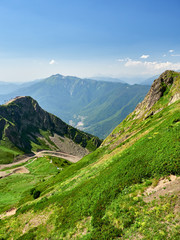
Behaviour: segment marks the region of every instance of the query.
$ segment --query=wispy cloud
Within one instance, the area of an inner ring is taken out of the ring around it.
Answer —
[[[128,74],[131,75],[147,75],[145,76],[152,75],[156,75],[161,73],[166,70],[175,70],[175,71],[180,69],[180,61],[175,62],[171,61],[159,60],[158,62],[157,60],[151,61],[145,60],[147,59],[143,57],[142,59],[136,59],[126,58],[118,59],[119,63],[120,61],[119,69],[128,75]],[[171,54],[171,56],[178,57],[180,57],[180,54]],[[166,53],[162,56],[167,57]]]
[[[131,60],[128,56],[127,58],[117,59],[118,62],[125,62]]]
[[[172,57],[180,57],[180,54],[171,54]]]
[[[150,55],[143,55],[139,58],[144,59],[146,59],[150,57]]]
[[[48,63],[51,65],[55,64],[57,62],[53,59]]]
[[[165,62],[149,61],[141,62],[143,61],[132,60],[132,59],[128,61],[123,65],[126,67],[140,67],[144,69],[145,70],[152,71],[156,71],[154,72],[158,71],[156,70],[161,71],[169,69],[176,70],[180,69],[180,62],[176,63],[168,62],[170,61]]]
[[[141,61],[129,59],[125,64],[126,67],[135,66],[141,65],[144,63]]]
[[[168,51],[171,53],[175,51],[172,49]]]

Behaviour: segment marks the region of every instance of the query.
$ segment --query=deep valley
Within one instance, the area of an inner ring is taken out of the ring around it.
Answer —
[[[142,102],[137,105],[141,97],[130,106],[131,113],[121,121],[103,141],[92,135],[79,130],[67,124],[57,117],[43,110],[35,99],[29,97],[18,97],[0,107],[0,225],[0,239],[78,239],[90,240],[107,239],[146,239],[150,240],[159,239],[165,239],[178,240],[180,227],[180,110],[180,73],[168,70],[161,74],[153,83],[149,91]],[[90,109],[96,104],[92,102]]]

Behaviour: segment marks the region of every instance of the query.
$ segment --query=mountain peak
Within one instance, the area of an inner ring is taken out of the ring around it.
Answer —
[[[36,150],[53,149],[60,150],[64,152],[79,156],[83,156],[93,149],[95,149],[99,146],[101,142],[98,138],[86,133],[80,131],[68,125],[56,116],[49,113],[42,109],[39,105],[37,101],[32,98],[28,96],[19,96],[0,106],[0,143],[5,145],[8,153],[8,143],[16,149],[18,149],[22,152],[27,153],[32,152],[35,148]],[[52,143],[52,137],[57,144]],[[71,147],[67,148],[68,142]]]
[[[142,102],[138,104],[135,110],[136,114],[136,117],[134,118],[139,118],[143,116],[143,114],[145,117],[147,116],[149,111],[160,99],[162,97],[171,90],[171,92],[172,93],[168,95],[172,97],[168,100],[170,101],[175,93],[176,95],[178,90],[174,83],[177,81],[178,82],[180,75],[179,73],[171,70],[166,70],[166,71],[162,73],[159,77],[160,78],[155,79],[148,93]],[[173,91],[171,89],[173,85],[175,89],[173,89],[176,91]],[[144,113],[145,113],[147,114],[144,115]]]
[[[175,71],[167,70],[158,77],[152,84],[151,88],[142,102],[138,104],[134,111],[120,124],[116,127],[113,131],[104,141],[101,145],[101,147],[107,145],[111,144],[111,149],[115,148],[119,144],[134,135],[134,131],[130,132],[128,129],[139,124],[141,126],[138,131],[141,131],[143,123],[147,123],[148,118],[154,117],[154,115],[159,113],[165,109],[168,109],[169,105],[176,102],[180,99],[180,73]],[[171,107],[174,109],[176,108]]]

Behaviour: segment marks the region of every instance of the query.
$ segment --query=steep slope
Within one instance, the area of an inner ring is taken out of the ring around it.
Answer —
[[[180,73],[172,71],[165,71],[164,73],[160,75],[160,77],[155,80],[152,85],[150,90],[143,101],[137,105],[136,109],[126,118],[120,126],[117,126],[109,137],[107,137],[103,144],[108,144],[113,141],[116,143],[122,140],[117,140],[120,138],[128,138],[133,134],[137,132],[132,132],[132,125],[136,125],[140,124],[138,128],[142,127],[141,123],[145,124],[143,120],[149,121],[154,114],[156,118],[156,114],[160,112],[163,113],[164,108],[167,107],[180,98],[180,86],[179,79]],[[126,131],[121,127],[124,125],[131,130],[132,133],[130,134],[130,131]]]
[[[29,191],[24,191],[18,203],[14,204],[9,203],[9,211],[12,207],[17,209],[15,215],[1,220],[0,238],[11,239],[96,239],[167,239],[178,240],[180,218],[179,213],[180,187],[180,163],[179,158],[180,146],[179,142],[180,124],[180,102],[179,98],[180,92],[180,74],[172,71],[167,71],[156,80],[143,102],[119,125],[114,130],[97,150],[86,156],[79,162],[68,167],[56,175],[42,182],[37,183],[35,187],[41,193],[39,198],[34,200]],[[12,180],[7,178],[0,182],[5,189],[6,184]]]
[[[6,100],[18,96],[30,96],[37,100],[43,108],[59,117],[64,121],[80,129],[104,139],[112,130],[118,124],[127,116],[144,97],[149,89],[148,86],[135,85],[133,86],[123,83],[108,82],[98,81],[67,76],[67,77],[57,74],[26,87],[26,86],[8,95],[0,96],[0,99],[2,103]],[[121,116],[120,110],[124,112],[123,116]],[[129,106],[125,108],[124,106]]]
[[[12,161],[15,156],[24,153],[30,153],[33,151],[38,151],[44,149],[60,150],[71,154],[83,156],[100,145],[101,142],[98,138],[80,131],[68,125],[54,115],[50,114],[42,109],[35,100],[30,97],[17,97],[6,104],[0,106],[0,154],[1,158],[0,162],[3,163],[3,161],[7,162]]]

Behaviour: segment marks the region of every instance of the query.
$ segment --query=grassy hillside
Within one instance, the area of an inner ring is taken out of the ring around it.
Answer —
[[[23,191],[18,202],[13,205],[17,210],[15,215],[1,219],[1,226],[0,235],[2,239],[92,239],[166,239],[179,240],[179,225],[180,219],[179,212],[179,187],[180,163],[179,159],[180,145],[180,111],[180,99],[180,74],[169,71],[161,76],[154,84],[144,101],[116,128],[96,151],[84,157],[81,161],[66,168],[61,172],[42,182],[38,182],[35,188],[42,194],[36,199],[32,199],[31,190]]]
[[[98,138],[91,135],[83,132],[72,127],[63,122],[62,120],[51,114],[50,114],[42,109],[35,100],[30,97],[18,97],[4,105],[0,105],[0,164],[5,163],[9,163],[13,161],[20,155],[24,153],[29,153],[36,152],[40,150],[58,150],[75,155],[79,156],[83,156],[89,152],[95,150],[99,146],[101,142]]]
[[[6,100],[18,96],[30,96],[37,100],[42,107],[49,112],[59,117],[67,123],[71,123],[72,125],[101,138],[104,138],[127,116],[144,97],[149,89],[149,86],[134,85],[132,86],[124,83],[108,82],[98,81],[67,76],[67,77],[58,74],[28,85],[25,85],[21,88],[8,95],[0,96],[0,100],[2,103]],[[121,109],[124,113],[122,117],[120,113]],[[110,120],[112,124],[108,124]]]
[[[37,184],[44,181],[58,173],[67,167],[71,165],[71,163],[66,160],[55,157],[45,156],[47,157],[43,157],[36,159],[38,160],[32,159],[25,163],[20,165],[22,166],[22,165],[27,168],[30,172],[29,174],[14,174],[8,177],[1,179],[1,185],[0,196],[1,194],[0,203],[0,213],[4,212],[4,211],[9,209],[9,207],[13,208],[13,206],[17,203],[18,203],[22,196],[21,195],[25,192],[35,188]],[[8,173],[10,169],[6,168],[4,171]],[[17,169],[17,166],[13,167]]]

